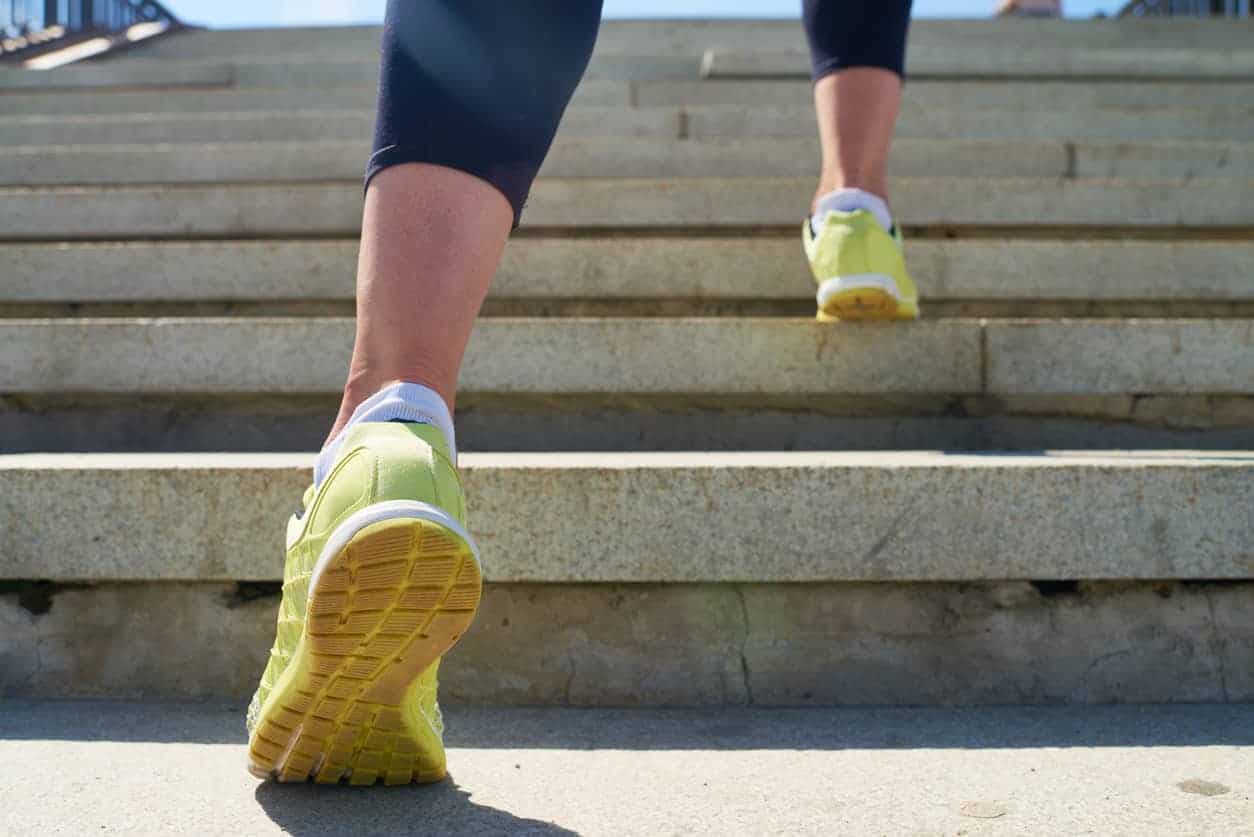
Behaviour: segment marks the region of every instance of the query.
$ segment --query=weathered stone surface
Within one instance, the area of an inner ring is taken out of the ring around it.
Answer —
[[[971,32],[935,29],[920,32],[916,24],[907,61],[911,77],[1078,77],[1242,78],[1250,59],[1248,45],[1219,30],[1189,32],[1167,39],[1152,31],[1131,32],[1116,40],[1083,26],[1060,30],[1023,30],[976,28]],[[364,29],[330,35],[309,29],[277,37],[267,32],[208,32],[152,43],[113,60],[38,74],[13,71],[0,79],[0,89],[30,87],[53,89],[114,84],[168,84],[161,75],[172,69],[196,81],[272,87],[373,83],[377,72],[378,33]],[[711,77],[806,77],[807,61],[797,22],[747,25],[730,21],[711,21],[704,25],[670,22],[606,23],[588,70],[590,78],[696,77],[703,54]],[[228,72],[224,80],[207,72]],[[982,39],[971,37],[980,31],[990,33]]]
[[[1096,240],[1038,241],[1015,239],[906,243],[911,272],[919,277],[923,297],[939,299],[981,298],[992,299],[1029,298],[1045,300],[1221,299],[1232,300],[1254,298],[1254,282],[1249,281],[1249,265],[1254,262],[1254,243],[1218,240],[1194,241]]]
[[[1242,84],[1203,84],[1165,81],[1001,81],[920,79],[909,84],[902,97],[906,109],[965,110],[976,108],[1009,108],[1013,110],[1079,111],[1091,108],[1188,108],[1209,107],[1248,108],[1248,98]],[[359,110],[371,108],[377,94],[373,84],[274,88],[186,88],[160,93],[120,89],[47,93],[28,91],[2,93],[5,117],[41,114],[79,115],[96,114],[185,114],[205,112]],[[581,83],[572,100],[572,106],[688,106],[731,105],[758,107],[807,107],[813,103],[809,84],[792,81],[731,81],[659,80],[630,82],[605,79],[589,79]]]
[[[0,186],[303,181],[348,180],[358,175],[369,154],[369,142],[302,142],[190,144],[54,146],[11,146],[0,158]],[[904,138],[894,144],[889,168],[898,177],[1106,177],[1104,178],[1254,176],[1254,143],[1210,142],[1178,143],[1112,143],[1052,140],[935,140]],[[541,176],[571,178],[651,178],[736,177],[750,172],[756,177],[802,177],[813,174],[818,147],[814,139],[755,139],[667,140],[594,138],[558,140],[541,170]]]
[[[907,329],[884,329],[872,324],[841,328],[811,320],[761,319],[532,319],[489,318],[478,325],[462,366],[461,387],[468,393],[685,393],[978,392],[980,388],[980,325],[965,321],[918,323]],[[0,390],[11,392],[198,392],[309,393],[339,390],[346,375],[354,326],[349,318],[11,320],[0,324]],[[303,351],[316,344],[319,352]]]
[[[145,143],[359,141],[371,132],[375,114],[362,102],[349,109],[227,111],[223,112],[8,116],[0,125],[0,146],[30,145],[43,146]],[[1106,139],[1139,142],[1201,140],[1236,142],[1254,139],[1254,124],[1248,109],[1225,107],[1092,108],[1083,110],[1042,110],[1029,107],[934,109],[913,101],[903,108],[895,132],[898,138],[1007,140],[1074,139]],[[713,106],[610,107],[578,106],[567,109],[558,136],[560,140],[584,137],[648,137],[660,139],[703,139],[737,137],[780,137],[812,140],[815,131],[812,105],[747,107]]]
[[[984,44],[971,49],[936,48],[913,43],[907,54],[906,71],[911,78],[948,78],[968,76],[978,78],[1059,79],[1180,79],[1241,82],[1254,75],[1254,51],[1248,49],[1210,50],[1155,48],[1148,50],[1124,48],[1096,49],[1065,44],[1040,46],[1017,44],[1012,46]],[[811,76],[807,51],[776,52],[711,48],[704,53],[701,76],[713,79],[787,78],[807,79]]]
[[[235,241],[211,242],[0,244],[0,263],[5,266],[6,280],[0,288],[0,302],[115,302],[231,300],[351,300],[358,245],[352,240]],[[907,241],[908,263],[926,301],[998,300],[1181,301],[1254,302],[1249,266],[1254,262],[1254,243],[1236,240],[1201,241],[964,239]],[[516,238],[510,242],[492,288],[491,299],[544,300],[686,299],[695,300],[812,300],[814,288],[796,236],[746,238]]]
[[[1254,624],[1217,623],[1214,610],[1218,602],[1254,618],[1254,586],[1188,588],[1173,584],[1123,586],[1098,582],[1081,585],[1077,592],[1044,593],[1028,584],[960,587],[911,585],[810,588],[787,585],[761,585],[744,587],[749,630],[743,651],[755,701],[766,704],[899,703],[897,696],[914,691],[920,704],[972,703],[985,704],[1162,702],[1226,700],[1234,693],[1227,671],[1246,670],[1254,660]]]
[[[994,80],[920,80],[909,83],[903,91],[903,104],[908,108],[917,106],[934,110],[984,108],[1039,109],[1049,111],[1081,111],[1093,108],[1159,108],[1224,106],[1249,109],[1249,97],[1244,84],[1202,84],[1194,82],[1130,80],[1018,81]],[[788,80],[658,80],[633,83],[633,104],[640,106],[685,105],[738,105],[748,107],[812,106],[813,89],[808,82]]]
[[[1115,105],[1068,109],[1041,109],[1022,102],[989,107],[937,108],[915,97],[904,102],[895,130],[897,138],[1014,139],[1104,139],[1137,141],[1206,139],[1232,141],[1254,139],[1254,123],[1248,108],[1232,107],[1167,106],[1122,107]],[[770,99],[765,105],[684,106],[684,136],[691,138],[748,137],[774,136],[811,138],[815,132],[812,103],[778,104]],[[7,129],[22,137],[21,130],[30,130],[19,125],[0,129],[1,142]],[[648,113],[656,108],[636,108],[637,113]]]
[[[377,96],[373,76],[369,85],[327,85],[271,89],[262,87],[242,88],[229,87],[204,89],[187,88],[176,91],[136,91],[116,88],[96,91],[59,91],[54,93],[27,91],[1,93],[5,115],[40,114],[82,115],[87,114],[178,114],[215,112],[287,110],[308,111],[372,108]],[[582,83],[572,98],[573,106],[626,106],[632,101],[629,82],[592,79]]]
[[[1254,503],[1254,454],[1236,452],[1137,454],[1086,453],[998,455],[884,452],[778,452],[770,453],[711,453],[465,454],[462,462],[475,535],[483,551],[487,578],[498,581],[574,582],[843,581],[1122,578],[1249,578],[1254,571],[1249,519],[1232,511]],[[309,456],[294,454],[34,454],[0,457],[0,518],[11,522],[0,532],[0,578],[78,580],[271,580],[281,577],[282,524],[297,506],[308,477]]]
[[[293,142],[255,143],[242,147],[235,143],[46,147],[32,146],[10,147],[0,159],[0,185],[37,185],[186,183],[348,180],[358,175],[370,153],[368,141],[346,142]],[[544,164],[541,177],[735,177],[749,172],[757,176],[812,176],[818,147],[814,139],[624,140],[603,138],[558,140]],[[955,142],[903,139],[895,145],[891,169],[898,175],[1065,177],[1076,165],[1089,166],[1090,147],[1082,145],[1070,154],[1062,141],[975,141]],[[1160,175],[1254,174],[1254,166],[1243,144],[1214,143],[1187,146],[1167,145],[1092,150],[1103,176]]]
[[[1222,321],[1030,322],[1007,324],[990,321],[986,325],[988,392],[1009,394],[1040,393],[1076,394],[1167,392],[1180,393],[1247,393],[1254,390],[1254,321]]]
[[[225,87],[238,82],[232,65],[219,60],[211,62],[134,62],[123,64],[81,64],[42,71],[35,71],[8,67],[0,69],[0,98],[8,91],[37,90],[48,93],[64,90],[107,88],[134,88]]]
[[[230,236],[298,237],[305,235],[355,235],[359,230],[362,196],[359,182],[337,183],[43,188],[0,189],[0,240]],[[1254,225],[1254,204],[1249,199],[1251,181],[1240,178],[1200,180],[1125,180],[1121,179],[901,177],[894,184],[899,223],[915,226],[1005,226],[1195,228]],[[523,227],[651,229],[664,228],[699,229],[794,226],[812,197],[812,178],[558,178],[537,181],[523,219]]]
[[[35,115],[6,118],[0,125],[0,147],[24,145],[49,146],[152,144],[295,142],[318,142],[339,141],[359,144],[371,134],[375,114],[360,103],[353,109],[299,111],[295,110],[109,115]],[[561,137],[611,137],[617,139],[640,137],[672,139],[680,135],[680,109],[582,106],[568,109],[561,126]],[[1188,132],[1198,119],[1159,119],[1177,126],[1180,132]]]
[[[1014,45],[1038,48],[1045,44],[1069,47],[1140,49],[1153,48],[1248,49],[1253,31],[1246,21],[1228,19],[1147,17],[1138,19],[1099,20],[985,19],[917,19],[911,23],[910,35],[912,46],[929,49],[986,49],[991,45]],[[594,55],[700,55],[709,48],[793,52],[804,50],[804,36],[796,16],[786,20],[682,19],[607,20],[602,23]],[[364,59],[377,53],[381,32],[380,26],[326,26],[186,31],[174,37],[152,40],[130,54],[141,59],[203,59],[230,56],[352,56]],[[129,60],[123,55],[110,63]]]
[[[561,318],[487,318],[477,326],[462,369],[461,386],[469,394],[733,395],[972,394],[982,393],[1031,395],[1254,394],[1254,323],[1248,320],[926,321],[895,327],[781,318]],[[343,384],[352,337],[352,321],[347,318],[256,318],[13,320],[0,322],[0,390],[12,393],[318,393],[338,390]],[[325,351],[309,355],[302,347],[320,345]]]
[[[1254,697],[1245,673],[1254,665],[1254,585],[1191,586],[1164,582],[1138,585],[1084,584],[1075,592],[1043,592],[1026,583],[873,585],[488,585],[479,620],[442,667],[442,699],[449,704],[598,705],[949,705],[956,704],[1247,701]],[[11,696],[246,697],[255,686],[271,641],[277,597],[227,584],[106,585],[67,589],[29,586],[1,594],[0,692]]]
[[[223,55],[194,60],[186,55],[153,60],[136,53],[118,60],[35,72],[13,69],[0,73],[0,91],[37,89],[43,91],[105,87],[166,87],[176,85],[233,86],[237,88],[313,88],[321,86],[374,85],[379,75],[378,42],[372,48],[355,55],[313,52],[306,54],[237,56],[228,60]],[[626,54],[597,56],[589,65],[584,77],[591,80],[615,79],[698,78],[701,64],[701,52],[686,55]]]
[[[476,452],[787,451],[810,450],[881,451],[919,450],[1029,452],[1044,450],[1254,450],[1254,396],[897,396],[771,398],[694,398],[685,406],[673,398],[595,396],[587,398],[462,397],[458,403],[457,429],[459,448]],[[321,446],[341,396],[329,392],[318,395],[172,396],[27,396],[5,399],[0,409],[0,434],[5,452],[306,452]]]
[[[1094,143],[1081,142],[1068,144],[1072,160],[1071,175],[1078,177],[1098,178],[1151,177],[1210,178],[1228,176],[1244,178],[1254,173],[1254,144],[1217,142],[1128,143]]]

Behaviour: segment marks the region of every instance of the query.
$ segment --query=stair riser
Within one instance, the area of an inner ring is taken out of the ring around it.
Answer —
[[[1173,108],[1222,107],[1250,108],[1245,83],[1212,83],[1112,81],[933,81],[913,80],[903,94],[903,106],[937,111],[979,108],[1036,109],[1046,111],[1081,111],[1094,108]],[[326,85],[281,89],[179,88],[147,92],[69,90],[55,93],[19,91],[0,93],[5,116],[40,114],[85,115],[89,114],[154,113],[177,114],[255,110],[360,110],[372,107],[377,95],[373,85]],[[617,106],[733,105],[747,107],[812,107],[812,89],[808,83],[792,81],[658,81],[628,82],[591,79],[582,83],[572,98],[572,107]]]
[[[905,107],[922,107],[933,111],[976,108],[1037,109],[1051,111],[1080,111],[1096,108],[1146,108],[1222,106],[1250,108],[1247,82],[1207,83],[1162,81],[975,81],[925,80],[911,81],[902,92]],[[632,83],[634,106],[686,105],[733,105],[748,107],[812,105],[813,90],[809,83],[789,80],[708,80],[694,81],[671,80]],[[603,90],[590,87],[584,95],[591,98],[609,94],[611,82],[588,82],[608,86]]]
[[[703,397],[752,396],[760,399],[863,395],[1109,396],[1254,394],[1254,322],[1246,320],[926,321],[893,327],[878,323],[818,323],[811,319],[490,319],[479,322],[463,362],[460,385],[467,395],[681,396],[681,404]],[[0,390],[10,393],[295,394],[339,392],[344,384],[353,336],[353,320],[346,318],[0,321]]]
[[[951,20],[917,19],[911,23],[910,44],[919,48],[956,50],[986,48],[990,45],[1036,47],[1052,43],[1074,48],[1198,48],[1209,50],[1248,48],[1253,31],[1247,22],[1186,18],[1065,21],[1012,19],[994,20]],[[594,56],[650,53],[655,55],[698,54],[713,46],[736,50],[803,51],[805,46],[800,22],[795,18],[784,20],[700,20],[608,20],[601,25]],[[153,41],[134,54],[146,58],[221,60],[225,56],[259,56],[273,60],[281,56],[324,56],[365,58],[377,52],[382,32],[379,26],[307,27],[190,32]]]
[[[1205,140],[1241,141],[1254,139],[1250,108],[1176,108],[1130,109],[1114,107],[1076,111],[1043,111],[1031,108],[937,110],[915,102],[904,106],[894,133],[898,138],[1018,140],[1065,139],[1114,139],[1130,141]],[[152,143],[358,141],[370,135],[375,114],[360,103],[353,109],[302,113],[298,111],[269,111],[108,116],[39,115],[7,118],[0,125],[0,146]],[[562,122],[558,140],[589,137],[676,139],[718,139],[767,136],[810,139],[814,134],[814,114],[811,106],[743,108],[737,107],[582,107],[568,108]]]
[[[913,78],[1050,79],[1151,79],[1243,82],[1254,74],[1254,54],[1248,50],[1204,51],[1181,49],[1092,49],[1058,45],[1041,47],[990,45],[968,50],[938,49],[916,44],[907,51],[906,75]],[[799,50],[783,52],[715,47],[706,51],[701,67],[702,77],[715,80],[758,79],[810,79],[809,52]],[[667,67],[664,61],[639,61],[642,79],[652,70],[660,78]],[[669,77],[683,77],[680,72]]]
[[[368,142],[336,143],[316,142],[235,147],[228,145],[198,146],[40,148],[23,145],[0,156],[0,186],[313,181],[350,180],[361,175],[370,152]],[[1183,178],[1254,177],[1254,143],[1170,143],[1122,144],[1051,141],[982,141],[948,142],[905,138],[895,143],[888,168],[898,177]],[[749,171],[756,177],[813,177],[819,148],[814,140],[650,141],[637,139],[624,142],[607,140],[559,140],[541,171],[541,176],[571,178],[645,178],[738,177]]]
[[[1254,73],[1250,50],[1203,52],[1174,49],[1124,49],[1097,51],[1070,47],[1035,49],[996,47],[962,51],[915,45],[907,51],[906,72],[913,80],[956,79],[1037,81],[1042,80],[1150,80],[1242,83]],[[195,62],[175,62],[136,58],[102,64],[69,66],[38,74],[14,68],[0,68],[0,92],[104,88],[151,88],[231,86],[237,88],[302,88],[375,84],[380,71],[376,49],[358,56],[293,56],[286,59],[221,57]],[[594,57],[583,75],[587,81],[647,82],[661,80],[810,79],[809,55],[803,51],[771,52],[717,48],[680,55],[603,55]]]
[[[156,186],[0,189],[0,240],[147,239],[333,236],[356,236],[360,230],[362,187],[356,180],[343,183]],[[1249,179],[1167,180],[1115,180],[1052,178],[1008,178],[900,177],[893,182],[897,222],[909,227],[1044,229],[1060,232],[1107,233],[1111,228],[1205,232],[1224,227],[1244,235],[1254,224]],[[813,196],[814,178],[668,178],[582,178],[537,180],[522,220],[523,228],[692,232],[797,229]]]
[[[1182,316],[1175,304],[1213,305],[1213,309],[1196,316],[1240,316],[1254,301],[1249,265],[1254,264],[1254,243],[1246,241],[1045,240],[999,239],[907,240],[906,255],[929,317],[941,316],[935,305],[979,300],[988,306],[1020,302],[1047,311],[1049,304],[1092,304],[1094,312],[1113,317],[1136,306],[1161,305],[1161,316]],[[357,259],[356,240],[330,240],[67,244],[0,244],[0,263],[7,267],[0,303],[190,303],[211,300],[238,302],[352,301]],[[757,301],[803,306],[793,313],[804,316],[813,310],[814,288],[797,234],[767,237],[516,238],[509,243],[489,295],[489,311],[508,300],[515,305],[590,302],[613,307],[627,301],[655,300],[700,314],[700,305]]]
[[[525,399],[485,399],[465,396],[458,403],[458,442],[466,451],[667,451],[876,450],[943,449],[951,451],[1073,449],[1254,449],[1254,398],[1170,397],[1048,399],[956,398],[833,399],[823,410],[816,404],[760,404],[756,407],[731,399],[725,405],[683,406],[640,399],[632,405],[609,406],[570,397],[525,405]],[[321,446],[340,397],[329,395],[316,397],[204,398],[14,398],[0,408],[0,449],[7,453],[75,451],[116,452],[245,451],[305,452]]]
[[[1019,583],[956,585],[487,585],[478,621],[441,668],[441,698],[445,703],[559,705],[830,705],[835,704],[926,705],[1036,703],[1232,702],[1254,700],[1254,584],[1200,585],[1163,583],[1084,584],[1075,592]],[[1,641],[0,692],[11,696],[246,697],[256,685],[273,633],[277,596],[227,584],[106,585],[84,588],[28,588],[0,595],[0,616],[8,627]]]

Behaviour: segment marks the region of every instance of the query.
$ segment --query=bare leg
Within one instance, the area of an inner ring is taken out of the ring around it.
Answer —
[[[858,188],[888,200],[887,173],[888,154],[901,99],[901,78],[895,72],[875,67],[850,67],[824,76],[814,84],[814,97],[820,137],[822,168],[815,198],[840,188]]]
[[[418,162],[387,167],[372,179],[366,194],[356,291],[357,309],[355,346],[342,402],[329,440],[344,427],[356,406],[382,387],[400,380],[426,385],[440,394],[452,410],[461,360],[476,317],[497,268],[513,221],[513,210],[502,192],[483,180],[454,169]]]

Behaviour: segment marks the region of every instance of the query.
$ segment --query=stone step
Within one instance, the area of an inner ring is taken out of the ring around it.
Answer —
[[[817,323],[812,319],[762,318],[487,318],[475,329],[462,370],[461,388],[469,395],[574,395],[613,399],[632,396],[793,398],[824,395],[1065,396],[1254,395],[1254,320],[940,320],[898,325]],[[343,385],[353,336],[352,318],[255,318],[0,320],[0,391],[10,394],[286,394],[335,392]]]
[[[901,709],[540,709],[455,707],[446,713],[451,781],[422,788],[354,788],[352,792],[260,784],[243,769],[247,754],[242,702],[12,701],[0,720],[0,750],[17,769],[0,794],[14,832],[32,834],[114,832],[197,834],[409,833],[415,830],[416,809],[433,832],[450,835],[724,835],[732,823],[737,833],[823,835],[837,828],[858,834],[1081,833],[1087,828],[1115,837],[1169,833],[1240,834],[1254,812],[1246,779],[1254,722],[1249,706],[1018,707]],[[65,805],[60,784],[76,787],[74,805]]]
[[[69,145],[145,143],[359,141],[372,135],[375,113],[363,107],[372,99],[359,99],[353,109],[249,110],[195,113],[117,114],[42,114],[0,117],[0,146],[29,145]],[[610,107],[584,106],[567,109],[560,132],[562,137],[645,137],[657,139],[681,139],[681,109],[677,107],[636,108],[624,105]],[[1114,131],[1123,123],[1132,131],[1137,120],[1145,119],[1152,127],[1185,138],[1191,124],[1206,123],[1200,131],[1213,131],[1217,138],[1236,135],[1249,120],[1238,110],[1193,109],[1162,114],[1131,114],[1093,117],[1108,122]],[[786,109],[792,118],[807,120],[806,126],[813,134],[813,109]]]
[[[1108,20],[963,20],[915,19],[910,26],[911,48],[960,50],[1010,46],[1105,49],[1164,49],[1233,50],[1248,49],[1254,32],[1248,21],[1181,17]],[[699,55],[709,48],[795,52],[806,49],[800,21],[795,18],[782,20],[706,19],[607,20],[602,25],[594,54],[598,57],[648,53],[658,55]],[[291,55],[320,55],[338,58],[365,58],[377,54],[381,35],[381,26],[322,27],[267,29],[194,30],[150,41],[130,53],[143,58],[206,59],[240,56],[272,58]],[[104,63],[115,63],[119,58],[108,58]]]
[[[104,115],[41,115],[11,116],[0,119],[0,146],[39,145],[43,146],[144,143],[358,141],[371,135],[375,113],[365,109],[300,111],[248,111],[197,113]],[[896,130],[898,138],[1014,140],[1065,139],[1104,139],[1134,141],[1225,140],[1231,142],[1254,140],[1254,109],[1229,107],[1199,108],[1096,108],[1072,111],[997,108],[937,110],[915,103],[903,108]],[[712,139],[767,136],[813,138],[815,128],[812,106],[750,108],[749,106],[575,107],[566,111],[559,138],[598,137],[672,139]]]
[[[906,72],[912,79],[971,78],[983,80],[1102,79],[1245,81],[1254,76],[1254,49],[1213,50],[1156,48],[1146,49],[1112,48],[1098,50],[1064,45],[1028,46],[987,46],[959,49],[914,45],[907,53]],[[0,68],[0,91],[35,89],[50,90],[113,87],[166,87],[186,85],[280,88],[329,86],[372,85],[378,77],[377,49],[350,57],[317,53],[190,60],[152,59],[130,56],[104,63],[74,65],[41,72]],[[780,52],[714,47],[682,54],[603,54],[593,57],[584,76],[590,80],[646,81],[664,79],[731,78],[809,78],[809,57],[805,51]]]
[[[490,581],[525,583],[660,583],[909,582],[1101,579],[1251,579],[1254,575],[1248,516],[1232,513],[1254,503],[1254,452],[1053,452],[971,455],[930,452],[803,452],[742,453],[466,453],[461,461],[473,528]],[[311,454],[25,454],[0,456],[0,510],[10,523],[0,535],[0,578],[82,582],[282,580],[282,528],[310,478]]]
[[[370,153],[369,140],[360,141],[193,144],[154,144],[8,147],[0,158],[0,185],[80,185],[350,180],[361,175]],[[903,138],[894,143],[888,169],[896,176],[1088,178],[1254,178],[1254,142],[1130,142],[1042,140],[936,140]],[[601,177],[662,178],[713,177],[814,177],[819,150],[817,139],[729,139],[725,140],[571,139],[557,140],[541,171],[541,176],[570,178]]]
[[[1039,109],[1026,105],[1032,98],[1027,96],[1017,105],[1005,103],[988,107],[969,106],[937,107],[920,100],[908,101],[902,108],[895,135],[899,137],[970,139],[1074,139],[1171,140],[1208,139],[1235,141],[1249,138],[1254,129],[1254,108],[1228,107],[1137,107],[1113,105],[1089,105],[1072,109]],[[799,103],[792,106],[707,105],[683,107],[683,137],[697,139],[727,137],[767,136],[812,137],[813,106]],[[648,113],[652,108],[638,107],[633,112]],[[8,129],[0,122],[0,133]]]
[[[1043,310],[1051,303],[1086,302],[1097,312],[1157,302],[1166,313],[1187,303],[1214,304],[1213,317],[1254,303],[1248,265],[1254,263],[1254,242],[1220,239],[1205,241],[973,239],[907,240],[907,259],[926,303],[1034,303]],[[0,287],[0,304],[255,302],[352,299],[358,247],[355,240],[256,241],[3,244],[0,249],[6,280]],[[515,238],[509,243],[488,302],[513,300],[539,304],[567,301],[614,304],[637,300],[691,301],[690,311],[704,304],[762,300],[812,305],[813,287],[796,235],[751,238],[659,237]]]
[[[909,77],[940,78],[1102,79],[1178,79],[1247,81],[1254,79],[1254,49],[1203,50],[1160,47],[1146,50],[1049,45],[1033,46],[1019,44],[960,49],[913,46],[908,50],[906,72]],[[777,52],[713,48],[706,51],[701,66],[701,76],[714,79],[810,78],[809,54],[805,51]]]
[[[1194,395],[1022,396],[993,395],[839,394],[732,396],[691,396],[590,394],[575,396],[478,395],[463,393],[458,402],[458,444],[464,452],[639,452],[844,450],[855,451],[947,450],[954,453],[1035,452],[1046,449],[1093,450],[1197,449],[1217,452],[1254,449],[1254,396]],[[303,452],[320,447],[339,404],[339,392],[321,393],[142,394],[24,393],[0,398],[0,434],[5,452]]]
[[[362,196],[360,181],[304,184],[32,188],[0,188],[0,240],[238,237],[353,236],[359,231]],[[1177,179],[1128,179],[900,177],[892,184],[898,222],[908,227],[1040,227],[1057,230],[1128,228],[1206,229],[1254,226],[1254,205],[1249,178]],[[710,230],[721,228],[795,228],[813,197],[814,178],[541,178],[532,189],[523,228],[587,228]]]
[[[1254,584],[1248,581],[1065,582],[722,584],[487,584],[478,620],[440,669],[441,698],[455,704],[620,706],[732,705],[803,706],[846,705],[957,705],[1244,702],[1254,701]],[[106,583],[95,585],[16,582],[0,587],[0,616],[4,621],[0,693],[10,697],[226,697],[244,701],[255,688],[274,636],[279,584],[227,583]]]
[[[1225,106],[1250,108],[1247,82],[1220,83],[1121,80],[1017,81],[961,80],[913,80],[904,88],[903,99],[906,104],[938,110],[982,108],[1031,109],[1061,111],[1111,107],[1138,108]],[[632,104],[638,106],[682,105],[801,106],[812,104],[812,88],[808,82],[793,80],[666,80],[632,83]]]
[[[0,67],[0,102],[6,101],[6,94],[13,92],[56,93],[60,91],[138,89],[152,88],[142,95],[160,95],[163,91],[180,88],[212,88],[229,87],[235,83],[236,71],[231,64],[220,62],[145,61],[113,64],[77,64],[44,71],[33,71],[10,66]]]
[[[1081,111],[1097,108],[1180,108],[1221,107],[1250,109],[1246,84],[1151,81],[1003,81],[918,79],[905,87],[903,105],[937,111],[997,108],[1014,110]],[[310,111],[372,108],[376,97],[374,84],[345,85],[341,84],[291,88],[125,89],[12,90],[0,94],[0,126],[9,118],[26,115],[193,114],[244,111]],[[580,84],[572,100],[572,106],[679,106],[735,105],[749,108],[813,106],[810,84],[796,81],[668,80],[633,82],[590,79]]]
[[[187,85],[244,88],[314,88],[322,86],[369,86],[376,83],[379,73],[378,48],[358,56],[344,57],[313,54],[278,57],[257,56],[224,61],[222,57],[211,57],[203,60],[151,59],[131,56],[107,62],[78,64],[37,72],[15,68],[0,68],[0,95],[7,91],[37,90],[48,91],[106,88],[167,88]],[[599,56],[590,63],[583,77],[590,81],[624,81],[675,78],[698,79],[701,73],[702,55],[698,53],[684,56],[640,55]]]
[[[466,456],[464,464],[475,529],[489,575],[481,617],[443,673],[444,696],[454,702],[548,704],[890,704],[1248,700],[1254,695],[1248,527],[1231,510],[1249,505],[1252,453],[1000,456],[803,454],[781,455]],[[246,696],[263,665],[277,603],[281,526],[307,478],[310,456],[0,457],[6,518],[1,567],[19,577],[0,586],[0,616],[6,625],[0,692],[11,695]],[[50,503],[74,511],[77,528],[36,510]],[[845,526],[831,526],[833,508],[858,511]],[[1088,572],[1120,580],[1084,582]]]
[[[486,584],[479,618],[441,668],[441,699],[451,705],[704,706],[956,705],[1247,702],[1253,698],[1254,586],[1250,581],[1188,582],[1158,580],[1126,582],[828,583],[786,584]],[[0,693],[11,697],[228,697],[243,701],[254,690],[274,636],[279,587],[276,583],[105,583],[92,585],[18,581],[0,588],[0,616],[5,622]]]
[[[334,85],[300,88],[229,88],[171,90],[143,90],[109,89],[105,90],[15,91],[0,94],[0,125],[8,117],[39,114],[75,116],[144,113],[185,114],[239,111],[282,110],[309,111],[370,108],[375,104],[376,90],[374,83],[367,85]],[[631,104],[631,85],[626,82],[589,80],[580,85],[572,101],[576,106],[627,106]]]

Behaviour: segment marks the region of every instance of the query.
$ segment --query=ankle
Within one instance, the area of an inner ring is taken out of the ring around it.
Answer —
[[[359,401],[352,407],[347,406],[352,402],[347,392],[335,425],[318,458],[315,468],[315,484],[320,483],[333,465],[348,428],[361,423],[397,421],[406,421],[432,425],[440,430],[452,460],[456,462],[456,445],[452,414],[447,402],[439,392],[421,383],[402,381],[391,381]]]
[[[437,385],[430,377],[419,374],[410,375],[403,377],[386,377],[361,373],[351,373],[345,387],[335,421],[325,442],[330,442],[349,422],[353,414],[361,404],[384,389],[400,384],[414,384],[429,389],[441,398],[451,417],[454,407],[455,387]]]
[[[816,198],[812,211],[811,223],[816,232],[823,223],[824,219],[829,212],[853,212],[863,210],[872,214],[883,229],[887,232],[891,231],[894,225],[893,217],[886,201],[880,196],[867,190],[855,188],[840,188],[821,195]]]
[[[823,198],[835,192],[843,190],[858,190],[871,194],[888,204],[888,194],[887,181],[885,177],[860,177],[843,174],[836,175],[825,173],[820,179],[812,200],[811,211],[815,211]]]

